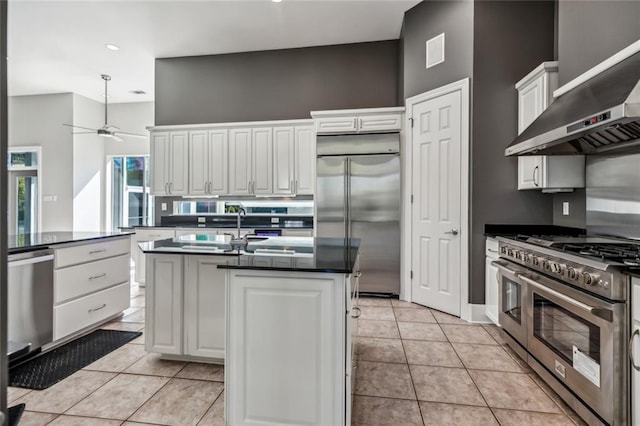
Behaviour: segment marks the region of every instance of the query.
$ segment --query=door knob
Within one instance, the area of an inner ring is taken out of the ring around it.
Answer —
[[[446,231],[445,234],[451,234],[455,236],[456,234],[457,236],[459,232],[456,228],[452,228],[450,231]]]

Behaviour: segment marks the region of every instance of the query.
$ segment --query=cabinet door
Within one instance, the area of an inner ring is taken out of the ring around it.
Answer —
[[[186,331],[185,354],[196,356],[219,358],[224,358],[225,344],[225,270],[216,268],[218,264],[226,261],[226,259],[219,259],[213,256],[186,256],[187,264],[185,286],[185,319]]]
[[[209,131],[208,166],[209,164],[208,194],[215,195],[223,195],[228,193],[228,133],[226,129],[221,130]]]
[[[145,349],[150,352],[158,352],[168,354],[182,354],[183,331],[183,314],[182,309],[183,305],[182,292],[182,255],[166,255],[149,255],[147,259],[147,274],[148,278],[146,290],[145,337]]]
[[[358,118],[358,131],[361,132],[399,131],[402,126],[402,114],[385,114],[387,115],[367,116]]]
[[[253,148],[252,156],[253,158],[253,194],[273,194],[273,151],[272,128],[257,128],[252,130]]]
[[[316,162],[315,135],[311,127],[295,127],[295,161],[294,165],[295,173],[295,181],[294,190],[296,194],[307,195],[313,195],[315,191],[316,169]]]
[[[168,152],[169,142],[169,132],[154,132],[151,136],[150,152],[151,162],[151,189],[152,195],[157,195],[161,196],[168,195],[168,184],[169,162]]]
[[[545,76],[543,75],[538,78],[519,90],[518,97],[518,134],[522,133],[544,110],[546,108],[545,101]]]
[[[357,133],[357,118],[352,116],[347,117],[336,117],[316,118],[316,130],[317,134],[330,134],[353,133]]]
[[[544,175],[543,165],[543,156],[520,156],[518,159],[518,190],[531,189],[541,189]]]
[[[293,127],[284,127],[280,128],[276,127],[273,131],[273,176],[274,174],[273,191],[274,194],[290,194],[294,193],[295,180],[294,171],[294,131]]]
[[[209,171],[209,143],[207,131],[191,131],[189,134],[189,195],[204,195],[208,193]]]
[[[252,152],[251,143],[251,129],[231,129],[229,135],[229,193],[232,195],[245,195],[250,194],[252,174],[251,171]]]
[[[485,274],[485,314],[494,324],[498,325],[498,286],[499,284],[496,276],[497,272],[497,267],[493,266],[491,263],[493,259],[489,257],[486,257]]]
[[[169,195],[186,195],[188,191],[188,132],[171,132],[169,150],[170,157],[169,161],[170,167]]]
[[[631,367],[632,377],[632,420],[629,424],[638,424],[640,421],[640,371],[636,370],[633,366]],[[632,349],[635,365],[640,365],[640,336],[635,336],[632,341]],[[632,322],[632,333],[640,332],[640,322],[636,318]],[[640,310],[640,307],[636,306],[633,310]]]

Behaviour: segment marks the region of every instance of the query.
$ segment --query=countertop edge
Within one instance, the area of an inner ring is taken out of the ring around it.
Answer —
[[[22,247],[8,248],[8,255],[26,253],[46,249],[55,246],[64,244],[68,244],[76,242],[88,241],[105,239],[121,237],[126,236],[130,236],[136,234],[133,232],[123,232],[119,234],[97,236],[82,238],[76,238],[69,240],[58,241],[29,246],[30,247]]]

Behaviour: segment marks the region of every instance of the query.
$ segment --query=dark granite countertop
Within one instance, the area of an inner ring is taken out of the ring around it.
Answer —
[[[507,235],[517,235],[521,234],[526,235],[553,235],[576,236],[586,234],[586,229],[578,228],[550,225],[520,224],[484,224],[484,236],[491,237]]]
[[[143,252],[149,254],[182,254],[209,255],[225,257],[226,261],[217,267],[223,269],[241,269],[341,273],[352,273],[360,245],[360,239],[319,238],[303,237],[273,237],[251,240],[245,250],[231,250],[228,236],[201,236],[189,235],[175,238],[141,243],[139,245]]]
[[[630,267],[624,271],[624,273],[632,277],[636,278],[640,278],[640,268],[636,267]]]
[[[31,234],[8,235],[8,254],[14,254],[21,253],[43,249],[60,244],[82,241],[95,240],[130,235],[133,233],[129,232],[76,232],[67,231],[63,232],[47,232]]]

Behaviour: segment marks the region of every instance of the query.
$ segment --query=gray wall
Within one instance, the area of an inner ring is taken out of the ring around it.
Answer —
[[[591,0],[587,1],[565,0],[559,0],[558,15],[558,48],[559,70],[559,82],[561,86],[607,58],[623,48],[640,39],[640,1],[634,0],[613,0],[605,1]]]
[[[397,106],[398,97],[398,40],[364,43],[193,57],[157,59],[155,66],[155,125],[163,125],[308,118],[311,110],[322,110]]]
[[[554,59],[554,12],[555,6],[553,1],[480,1],[474,3],[474,13],[472,133],[471,216],[471,302],[484,303],[485,264],[484,223],[496,223],[551,224],[553,220],[552,211],[553,196],[537,191],[517,191],[517,159],[504,157],[504,149],[517,136],[517,92],[513,85],[542,62]]]
[[[591,68],[640,38],[640,1],[589,1],[559,0],[558,9],[558,38],[559,84],[564,84]],[[586,228],[586,202],[584,190],[577,190],[571,194],[554,194],[554,225]],[[562,201],[570,201],[570,215],[562,216]]]
[[[552,224],[552,197],[536,192],[517,191],[517,160],[504,158],[504,149],[517,135],[517,96],[514,84],[543,61],[554,59],[554,3],[534,1],[505,2],[501,1],[475,1],[424,1],[406,13],[401,40],[404,60],[403,83],[406,98],[467,77],[472,79],[471,176],[470,299],[471,303],[484,303],[484,269],[485,259],[483,227],[485,223],[525,223]],[[425,41],[445,31],[445,63],[425,70]]]
[[[472,77],[473,68],[473,2],[469,0],[448,0],[444,1],[424,1],[405,13],[405,17],[401,37],[401,49],[403,57],[403,98],[407,98],[464,78]],[[425,66],[426,58],[426,41],[444,32],[445,34],[445,62],[435,66],[427,70]]]

